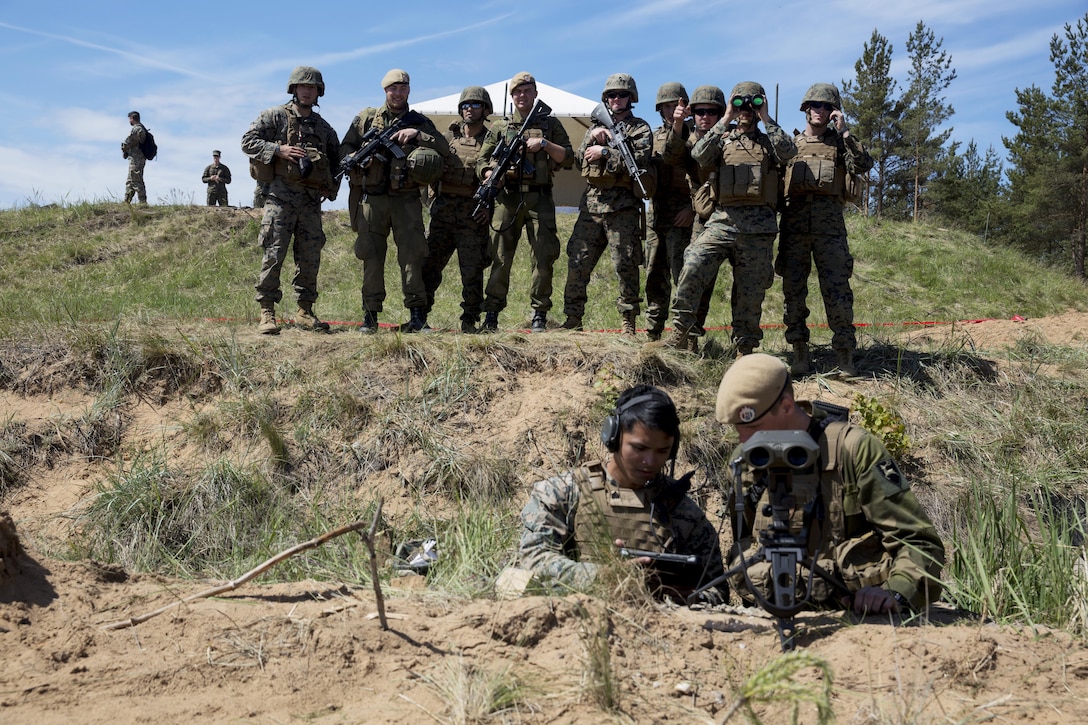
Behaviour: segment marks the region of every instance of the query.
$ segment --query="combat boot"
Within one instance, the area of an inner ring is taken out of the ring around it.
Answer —
[[[856,367],[853,359],[854,355],[854,351],[849,349],[836,350],[836,364],[839,370],[844,376],[856,376]]]
[[[547,313],[543,311],[538,310],[534,312],[531,320],[530,331],[533,333],[543,333],[547,331]]]
[[[262,303],[260,321],[258,328],[259,334],[279,334],[280,330],[276,321],[273,303]]]
[[[487,311],[485,314],[484,320],[479,329],[479,333],[496,333],[498,330],[498,311]]]
[[[402,333],[431,332],[431,328],[427,325],[426,315],[421,307],[414,307],[410,309],[410,318],[409,322],[401,325],[400,329]]]
[[[582,318],[579,316],[568,316],[562,325],[562,329],[566,330],[579,331],[583,330]]]
[[[325,332],[329,331],[329,324],[319,319],[314,313],[310,302],[300,302],[295,318],[296,324],[300,327],[314,331]]]
[[[635,336],[636,334],[636,325],[637,313],[632,310],[622,312],[622,334],[626,335]]]
[[[662,339],[663,331],[664,330],[663,326],[655,326],[647,329],[647,336],[650,341],[659,341]]]
[[[803,342],[793,344],[793,362],[790,368],[790,373],[795,376],[805,375],[811,372],[811,364],[810,353],[808,344]]]
[[[747,343],[738,344],[736,351],[736,359],[739,359],[747,355],[753,354],[754,350],[754,346]]]
[[[364,319],[359,332],[364,335],[369,335],[376,334],[379,328],[376,313],[371,311],[364,311]]]
[[[461,332],[464,334],[474,334],[478,331],[476,325],[479,318],[463,317],[461,319]]]
[[[687,341],[687,351],[693,354],[698,355],[700,351],[699,336],[689,335]]]

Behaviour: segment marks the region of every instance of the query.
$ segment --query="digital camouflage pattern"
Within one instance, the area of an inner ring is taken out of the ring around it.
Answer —
[[[228,194],[227,185],[232,181],[230,169],[225,165],[221,163],[217,165],[209,164],[204,170],[202,176],[203,183],[207,184],[207,206],[228,206]],[[218,181],[213,177],[218,176]]]
[[[854,297],[850,283],[854,261],[849,249],[842,196],[838,194],[800,193],[795,189],[787,189],[786,206],[782,214],[779,252],[774,268],[783,279],[785,338],[789,344],[808,343],[810,336],[807,321],[810,311],[806,304],[811,266],[815,262],[823,302],[829,327],[833,333],[832,344],[833,350],[852,351],[857,348],[853,317]],[[829,147],[825,153],[835,157],[841,173],[864,174],[872,168],[874,161],[852,134],[843,138],[830,126],[819,138],[811,138],[800,132],[794,139],[799,148],[817,144]]]
[[[944,546],[933,524],[910,489],[909,482],[879,439],[872,434],[856,426],[850,426],[843,444],[839,446],[833,470],[820,472],[822,491],[841,491],[839,500],[824,500],[824,507],[829,513],[821,563],[853,591],[865,586],[880,586],[900,594],[916,611],[938,599],[942,590],[940,576],[944,561]],[[832,443],[826,440],[827,412],[802,401],[797,401],[813,418],[810,435],[814,432],[822,451],[828,451]],[[734,531],[734,541],[751,542],[759,504],[745,495],[744,531]],[[823,584],[814,588],[819,603],[837,607],[840,593]],[[745,467],[742,474],[743,490],[747,493],[756,482],[755,473]],[[807,555],[814,556],[821,534],[814,525]],[[765,594],[771,590],[766,573],[750,569],[754,582],[762,579]],[[747,591],[742,576],[732,578],[731,583],[742,596]],[[837,515],[842,521],[842,534],[836,534],[834,519]],[[734,458],[742,453],[739,445],[733,452]],[[734,501],[731,492],[729,504],[731,511]],[[754,547],[747,547],[747,554],[754,553]]]
[[[561,475],[535,482],[529,500],[521,512],[521,530],[519,542],[520,566],[530,570],[541,583],[584,591],[595,582],[599,562],[592,561],[590,542],[578,540],[577,532],[586,523],[578,521],[582,495],[573,470]],[[720,576],[724,572],[717,532],[695,502],[685,495],[669,514],[672,541],[667,549],[658,545],[651,550],[698,555],[709,565],[703,578],[688,583],[692,588]],[[664,476],[660,476],[643,489],[648,500],[652,500],[667,482]],[[599,539],[612,543],[611,532],[605,532]],[[607,486],[617,487],[615,480],[607,476]],[[640,515],[650,517],[651,511],[648,505]],[[658,510],[654,520],[663,521],[665,517]],[[582,475],[589,476],[589,467],[581,469]]]
[[[673,302],[675,329],[691,332],[699,328],[698,312],[700,300],[707,289],[712,289],[720,265],[727,260],[733,265],[733,283],[731,295],[733,340],[740,347],[757,347],[763,335],[760,325],[763,299],[774,278],[773,245],[777,230],[776,212],[771,204],[744,205],[719,202],[703,231],[688,247]],[[774,162],[781,165],[794,156],[796,149],[793,139],[774,122],[769,123],[766,133],[757,129],[746,134],[727,126],[722,119],[697,142],[692,151],[692,157],[703,168],[718,166],[722,160],[722,143],[758,144]]]
[[[595,144],[590,133],[600,126],[596,124],[587,131],[574,157],[585,177],[589,166],[598,167],[588,177],[588,183],[582,196],[579,214],[567,244],[568,272],[564,295],[564,312],[568,318],[581,319],[584,313],[588,285],[594,269],[607,246],[619,283],[618,312],[639,314],[641,304],[639,268],[644,263],[643,234],[643,201],[633,189],[633,181],[617,152],[592,163],[584,159],[586,149]],[[652,131],[647,122],[633,115],[622,120],[638,169],[651,169]]]
[[[326,241],[321,219],[321,203],[323,198],[335,199],[336,190],[322,190],[301,184],[292,176],[282,174],[277,170],[275,177],[268,184],[261,228],[257,239],[265,252],[256,289],[258,303],[278,303],[281,299],[280,274],[293,238],[296,269],[292,282],[298,302],[312,304],[318,297],[317,283],[322,251]],[[248,157],[263,164],[273,164],[279,170],[283,166],[274,164],[276,149],[282,144],[288,144],[290,115],[297,115],[292,102],[262,111],[242,136],[241,149]],[[336,132],[315,110],[306,119],[306,137],[326,159],[337,159],[339,141]]]
[[[142,203],[147,203],[147,195],[144,180],[144,172],[146,160],[141,147],[146,138],[146,129],[142,123],[138,122],[130,127],[130,132],[122,143],[123,156],[128,159],[128,169],[125,188],[125,203],[131,202],[135,198]]]

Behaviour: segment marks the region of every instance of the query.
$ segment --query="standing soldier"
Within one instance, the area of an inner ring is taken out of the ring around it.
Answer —
[[[317,282],[322,250],[326,240],[321,221],[321,201],[336,199],[338,184],[334,183],[333,168],[338,158],[339,141],[336,132],[313,108],[325,90],[321,73],[314,67],[300,66],[292,71],[286,88],[293,101],[262,111],[242,137],[241,148],[250,159],[251,176],[268,186],[259,241],[265,251],[255,296],[261,308],[261,320],[257,331],[263,334],[279,334],[274,307],[281,300],[280,273],[293,237],[296,269],[292,282],[298,303],[295,323],[309,330],[328,331],[329,325],[314,314],[313,305],[318,296]]]
[[[449,155],[449,143],[425,117],[421,125],[402,128],[393,134],[392,141],[403,149],[404,159],[375,154],[363,169],[352,169],[350,179],[349,211],[352,227],[357,233],[354,249],[355,256],[363,262],[363,278],[361,290],[363,321],[360,332],[373,335],[378,329],[377,316],[383,309],[386,292],[384,275],[388,235],[392,232],[397,251],[404,303],[410,314],[410,321],[401,327],[402,332],[418,332],[426,329],[427,296],[422,274],[423,260],[427,253],[427,241],[422,216],[421,187],[437,181],[443,170],[443,159]],[[379,108],[366,108],[355,116],[340,148],[340,157],[344,158],[362,147],[364,135],[373,128],[382,130],[409,113],[410,78],[406,70],[394,69],[387,72],[381,82],[386,102]]]
[[[739,356],[750,354],[763,338],[759,324],[765,292],[773,281],[773,245],[777,230],[775,206],[777,202],[779,167],[796,154],[795,142],[770,118],[765,91],[757,82],[741,82],[734,87],[724,116],[693,146],[692,157],[703,167],[718,167],[718,191],[715,209],[701,234],[687,249],[674,300],[674,328],[665,344],[678,349],[686,349],[688,336],[698,324],[697,311],[700,299],[714,279],[722,262],[728,258],[733,266],[733,284],[731,297],[733,338]],[[764,134],[757,126],[761,119],[768,131]]]
[[[615,141],[608,129],[596,122],[587,132],[576,155],[582,174],[588,182],[580,204],[580,211],[567,246],[568,273],[564,294],[565,329],[581,330],[590,277],[605,248],[609,249],[619,283],[617,307],[622,319],[622,334],[635,335],[641,299],[639,287],[639,266],[643,263],[644,207],[636,183],[618,153],[608,146]],[[623,127],[638,170],[651,169],[652,133],[649,123],[632,115],[633,104],[638,102],[637,87],[632,76],[619,72],[608,77],[601,96],[614,123]]]
[[[423,262],[422,273],[427,299],[424,316],[428,315],[433,306],[436,292],[442,281],[442,273],[456,249],[462,284],[462,301],[461,330],[465,333],[474,333],[479,322],[483,297],[483,272],[487,264],[488,227],[485,220],[473,219],[474,195],[479,184],[475,169],[488,128],[484,121],[494,110],[487,90],[479,86],[469,86],[462,91],[458,105],[461,121],[452,123],[445,135],[451,151],[442,177],[434,189],[427,240],[428,250]]]
[[[147,195],[143,177],[146,159],[141,146],[145,141],[147,132],[140,120],[140,113],[132,110],[127,116],[131,127],[128,135],[121,145],[123,158],[128,159],[128,173],[126,181],[124,200],[126,204],[131,203],[134,197],[142,204],[147,204]]]
[[[831,84],[817,82],[805,94],[800,109],[806,116],[806,130],[794,137],[799,152],[789,163],[786,174],[786,207],[782,215],[780,245],[775,269],[783,278],[785,338],[795,349],[791,374],[800,375],[810,372],[809,332],[806,323],[809,312],[806,302],[811,264],[814,259],[838,368],[846,375],[855,375],[854,357],[856,341],[853,319],[853,294],[850,284],[853,268],[843,213],[849,176],[869,172],[874,162],[861,144],[848,130],[842,110],[839,90]]]
[[[539,95],[535,79],[529,72],[518,72],[509,83],[514,111],[511,119],[497,121],[488,133],[477,161],[477,172],[481,180],[486,180],[497,164],[492,156],[501,141],[509,142],[519,135],[526,137],[525,162],[516,164],[503,181],[491,226],[490,257],[492,261],[482,308],[486,314],[480,332],[495,332],[498,328],[498,315],[506,307],[512,266],[523,229],[528,227],[532,272],[530,292],[530,302],[533,312],[530,325],[531,332],[541,333],[547,330],[547,313],[552,308],[553,269],[561,251],[552,192],[554,174],[559,170],[572,168],[574,155],[570,140],[560,121],[550,115],[536,118],[530,127],[522,128]]]
[[[687,140],[691,131],[686,122],[689,111],[688,95],[683,85],[677,82],[662,84],[657,93],[656,106],[663,123],[653,134],[653,151],[652,160],[657,177],[657,188],[650,205],[646,244],[646,311],[648,335],[651,340],[660,340],[668,317],[671,293],[683,263],[683,253],[690,242],[694,215],[684,162],[691,162]]]
[[[231,173],[228,167],[220,163],[220,150],[213,150],[213,162],[205,168],[201,180],[208,185],[207,192],[207,206],[228,206],[228,191],[226,187],[231,181]]]

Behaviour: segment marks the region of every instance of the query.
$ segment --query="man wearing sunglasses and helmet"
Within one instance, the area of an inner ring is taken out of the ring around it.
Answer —
[[[730,95],[725,114],[692,148],[692,158],[702,167],[718,168],[716,204],[704,230],[687,248],[673,303],[674,329],[665,342],[667,346],[682,350],[687,348],[689,335],[698,328],[697,313],[700,299],[708,285],[712,284],[722,262],[728,259],[733,267],[732,305],[732,335],[738,356],[750,354],[761,340],[760,317],[765,293],[773,281],[773,242],[778,230],[775,209],[778,193],[778,169],[797,153],[797,148],[792,138],[781,129],[770,116],[765,91],[759,83],[747,81],[736,85]],[[758,128],[762,120],[766,133]]]
[[[794,348],[794,358],[791,373],[796,376],[811,372],[806,301],[810,271],[814,259],[838,368],[843,375],[854,375],[856,340],[853,322],[853,294],[850,284],[853,267],[843,214],[844,204],[848,196],[848,181],[872,168],[873,160],[847,127],[842,111],[839,90],[831,84],[815,83],[804,95],[800,109],[806,116],[805,133],[794,132],[798,153],[787,165],[785,181],[786,205],[782,215],[780,246],[774,270],[783,278],[785,338]]]

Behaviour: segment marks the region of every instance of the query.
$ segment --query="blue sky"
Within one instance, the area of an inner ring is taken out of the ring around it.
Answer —
[[[41,203],[120,199],[127,170],[118,146],[128,131],[127,111],[138,109],[158,140],[161,158],[148,164],[146,179],[151,203],[205,201],[200,174],[217,147],[236,178],[230,189],[232,204],[251,200],[252,184],[238,142],[260,109],[286,101],[286,78],[297,64],[318,66],[328,87],[319,110],[341,136],[357,111],[384,100],[379,81],[388,68],[403,67],[412,75],[411,103],[506,79],[522,69],[532,72],[540,81],[583,96],[598,98],[606,76],[617,71],[632,73],[642,96],[635,113],[659,126],[652,99],[660,83],[679,79],[690,91],[700,84],[715,84],[727,91],[740,80],[760,81],[772,96],[778,85],[780,123],[789,130],[803,124],[798,100],[810,83],[854,78],[854,65],[875,28],[893,44],[893,77],[906,83],[906,39],[920,19],[941,39],[959,76],[946,93],[955,110],[953,138],[1006,154],[1000,138],[1015,133],[1004,112],[1015,108],[1014,88],[1051,87],[1050,38],[1086,15],[1085,0],[918,0],[908,3],[877,3],[867,0],[788,1],[753,3],[678,0],[594,4],[562,0],[526,5],[508,1],[387,3],[369,17],[363,12],[379,3],[228,2],[69,2],[0,0],[0,56],[7,75],[0,96],[9,113],[0,133],[0,209]]]

